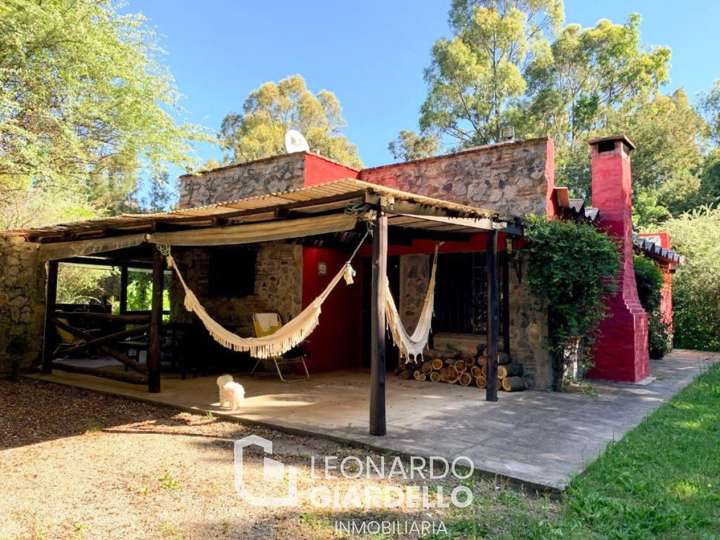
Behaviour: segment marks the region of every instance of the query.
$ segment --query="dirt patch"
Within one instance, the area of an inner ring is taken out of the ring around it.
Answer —
[[[252,433],[273,441],[273,458],[298,468],[300,491],[319,484],[330,490],[385,485],[390,481],[373,479],[312,479],[309,465],[312,457],[347,456],[382,458],[337,443],[218,420],[213,416],[195,415],[72,388],[35,381],[0,382],[0,476],[4,481],[0,499],[0,538],[210,538],[325,538],[335,536],[333,520],[435,520],[441,513],[400,509],[393,511],[346,507],[321,511],[306,502],[299,507],[253,506],[239,497],[234,488],[233,441]],[[245,455],[245,483],[252,492],[268,496],[284,496],[286,486],[281,482],[269,483],[263,475],[263,452],[256,446]]]

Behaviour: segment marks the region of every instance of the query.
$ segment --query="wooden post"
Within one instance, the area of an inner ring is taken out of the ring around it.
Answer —
[[[148,375],[148,388],[150,393],[159,393],[161,389],[160,376],[161,343],[162,307],[163,293],[164,271],[164,256],[157,250],[155,250],[153,261],[153,280],[151,313],[149,337],[149,347],[147,359]]]
[[[510,276],[509,269],[509,253],[505,251],[502,261],[502,300],[503,322],[503,349],[506,354],[510,355],[510,285],[509,280]]]
[[[487,357],[486,378],[487,382],[486,391],[486,401],[497,401],[497,389],[498,385],[497,374],[498,341],[499,325],[499,310],[497,276],[497,232],[493,230],[489,232],[487,255],[487,274],[488,302]]]
[[[387,260],[387,218],[381,207],[378,210],[373,238],[372,262],[371,319],[371,383],[370,406],[370,427],[369,431],[371,435],[382,436],[386,434],[385,383],[386,369],[386,350],[385,333],[386,329],[385,308],[385,291],[384,282],[386,278]]]
[[[42,371],[45,373],[52,373],[53,342],[54,330],[53,315],[56,309],[58,273],[59,264],[57,260],[50,260],[47,265],[47,274],[46,297],[45,315],[43,345],[42,362]]]
[[[122,265],[120,269],[120,280],[119,303],[119,311],[121,315],[127,313],[127,299],[128,277],[128,265]]]

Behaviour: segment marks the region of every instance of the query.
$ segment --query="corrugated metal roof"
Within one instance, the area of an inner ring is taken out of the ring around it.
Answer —
[[[330,211],[343,211],[349,204],[364,203],[368,195],[373,195],[393,201],[396,206],[406,203],[437,210],[443,217],[460,217],[511,223],[520,220],[513,216],[502,216],[494,211],[442,200],[402,191],[351,178],[292,190],[227,201],[199,207],[179,209],[167,212],[138,214],[124,214],[117,216],[7,232],[4,234],[23,235],[27,240],[47,242],[94,238],[123,234],[154,231],[159,227],[173,227],[180,229],[217,226],[229,223],[243,223],[280,218],[279,212],[284,209],[305,215]],[[463,226],[446,224],[442,229],[453,230]],[[435,225],[426,222],[429,228],[438,229]],[[397,214],[409,212],[398,209]],[[393,213],[391,204],[388,212]]]

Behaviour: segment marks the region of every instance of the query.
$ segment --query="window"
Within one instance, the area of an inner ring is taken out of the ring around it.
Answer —
[[[208,297],[216,297],[237,298],[252,295],[255,291],[255,270],[257,255],[256,249],[243,247],[223,247],[221,248],[214,248],[210,251],[208,275]]]
[[[481,334],[485,334],[487,330],[487,303],[486,258],[485,253],[461,253],[457,254],[439,254],[437,272],[435,302],[435,317],[433,321],[433,332],[447,332]]]

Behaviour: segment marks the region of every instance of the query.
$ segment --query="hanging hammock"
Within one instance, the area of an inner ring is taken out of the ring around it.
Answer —
[[[434,307],[434,299],[438,250],[438,246],[436,246],[431,274],[424,300],[417,325],[413,333],[409,335],[402,322],[392,295],[387,277],[385,279],[385,306],[387,325],[402,358],[408,363],[423,359],[423,352],[428,342]]]
[[[280,356],[305,340],[314,330],[318,325],[323,303],[340,281],[344,279],[347,285],[352,285],[355,272],[350,263],[366,238],[367,232],[348,260],[321,293],[304,309],[295,317],[270,335],[259,337],[242,337],[226,329],[209,315],[196,296],[186,283],[167,246],[162,250],[166,256],[168,267],[174,270],[185,293],[184,304],[185,308],[197,316],[210,334],[220,345],[232,350],[242,352],[249,352],[250,356],[263,359]]]

